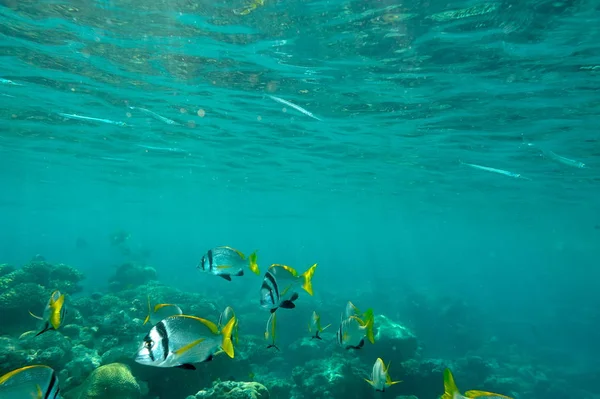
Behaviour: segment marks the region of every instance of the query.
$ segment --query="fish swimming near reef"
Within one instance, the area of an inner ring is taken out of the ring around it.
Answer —
[[[66,312],[66,309],[64,305],[65,298],[66,297],[57,290],[52,293],[46,306],[42,317],[36,315],[29,311],[30,315],[44,322],[43,329],[35,335],[38,336],[49,330],[57,330],[63,323]]]
[[[336,339],[339,345],[347,349],[361,349],[364,345],[364,339],[368,338],[371,343],[374,343],[373,326],[374,321],[373,318],[368,319],[366,322],[355,316],[344,319],[342,316],[340,326],[336,334]]]
[[[271,313],[271,314],[267,322],[265,331],[264,336],[267,341],[270,336],[271,340],[270,344],[267,347],[267,349],[271,348],[275,348],[278,352],[280,350],[276,344],[276,313]]]
[[[235,312],[231,306],[227,306],[224,310],[220,315],[217,325],[219,330],[223,329],[231,319],[236,319],[232,332],[232,339],[234,339],[236,344],[239,342],[238,327],[238,321],[235,316]]]
[[[373,367],[371,376],[371,380],[365,379],[376,391],[385,392],[385,389],[392,385],[402,382],[403,381],[393,381],[389,375],[389,363],[387,367],[386,367],[382,359],[378,358],[375,363]]]
[[[208,320],[188,315],[175,315],[162,320],[154,326],[144,338],[138,350],[135,361],[141,364],[157,367],[176,367],[195,370],[193,363],[200,363],[212,360],[213,356],[222,350],[230,357],[234,358],[234,348],[231,338],[233,328],[237,320],[233,316],[220,332],[216,325]]]
[[[324,327],[321,327],[321,325],[320,316],[315,312],[317,311],[313,311],[310,322],[309,323],[309,332],[314,332],[315,335],[312,336],[312,339],[317,339],[322,340],[320,333],[332,325],[330,324]]]
[[[157,324],[160,321],[170,316],[183,314],[182,310],[176,305],[172,304],[156,304],[152,309],[149,296],[148,296],[148,314],[145,319],[143,324],[145,325],[149,322],[153,325]]]
[[[260,291],[260,305],[265,309],[269,309],[272,314],[279,308],[291,309],[295,307],[294,303],[300,295],[294,290],[298,284],[302,284],[302,288],[310,295],[313,296],[312,280],[317,264],[313,265],[301,275],[294,269],[290,266],[278,264],[272,264],[264,275]]]
[[[236,249],[226,246],[220,246],[208,250],[206,254],[202,256],[201,260],[197,267],[201,271],[209,273],[223,278],[231,282],[231,276],[244,276],[244,267],[248,266],[252,272],[258,275],[260,272],[257,262],[257,256],[256,251],[246,257],[243,253]]]
[[[60,392],[58,379],[54,370],[48,366],[42,365],[32,365],[23,367],[12,371],[0,377],[0,398],[5,399],[60,399],[59,391]]]
[[[512,399],[510,397],[494,393],[476,390],[470,390],[465,392],[464,395],[460,393],[455,382],[452,373],[447,367],[444,371],[444,393],[441,397],[441,399],[461,399],[474,398],[497,399]]]

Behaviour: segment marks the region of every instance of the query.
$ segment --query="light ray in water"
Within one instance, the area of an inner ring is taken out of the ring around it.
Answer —
[[[161,147],[138,144],[138,146],[148,150],[164,151],[169,152],[182,153],[186,153],[189,152],[182,149],[173,147]]]
[[[124,126],[122,127],[129,126],[125,123],[120,121],[113,121],[111,120],[98,118],[82,116],[81,115],[71,114],[59,113],[57,114],[65,118],[70,119],[86,121],[90,121],[104,123],[111,124],[119,126]]]
[[[175,121],[168,118],[162,116],[152,111],[145,108],[130,106],[128,107],[132,110],[138,110],[150,116],[155,119],[159,120],[167,124],[172,125],[176,125],[181,126],[181,123],[179,123]]]
[[[467,163],[460,161],[461,164],[477,169],[482,170],[507,176],[515,178],[519,178],[528,180],[532,180],[531,179],[521,175],[521,174],[508,171],[500,169],[484,166],[475,164]]]
[[[288,101],[275,96],[267,95],[272,99],[280,103],[291,107],[308,116],[319,121],[323,120],[319,118],[309,111],[299,106]]]

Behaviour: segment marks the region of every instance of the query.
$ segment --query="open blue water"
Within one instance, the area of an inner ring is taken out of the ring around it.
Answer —
[[[72,264],[85,272],[89,290],[101,288],[123,256],[109,245],[108,236],[121,228],[131,234],[134,250],[147,251],[147,261],[156,267],[163,281],[189,291],[211,285],[193,270],[201,254],[211,246],[228,244],[250,251],[257,248],[264,263],[288,263],[302,270],[319,261],[315,289],[326,304],[328,292],[365,298],[394,312],[394,300],[413,290],[463,299],[494,334],[534,349],[537,344],[561,352],[553,361],[590,369],[598,365],[600,226],[600,1],[527,1],[267,0],[244,16],[241,12],[251,1],[165,0],[44,1],[2,0],[0,11],[0,78],[0,122],[0,262],[22,264],[38,253],[53,261]],[[438,331],[433,319],[431,332],[422,332],[434,350]],[[270,96],[294,103],[317,118],[304,114]],[[69,119],[59,113],[103,119],[99,121]],[[483,170],[469,164],[499,169],[507,173]]]

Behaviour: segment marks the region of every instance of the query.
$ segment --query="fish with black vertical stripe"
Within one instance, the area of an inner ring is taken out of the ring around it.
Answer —
[[[48,399],[60,399],[60,391],[58,379],[54,370],[48,366],[42,365],[34,365],[20,368],[12,371],[0,377],[0,398],[5,399],[37,399],[41,398]]]
[[[299,295],[296,289],[299,284],[309,295],[313,296],[312,280],[317,264],[312,266],[301,275],[296,270],[289,266],[280,264],[273,264],[268,269],[263,278],[260,291],[260,303],[262,308],[270,310],[271,313],[275,312],[279,307],[289,309],[295,308],[295,301],[298,299]]]
[[[224,351],[229,357],[234,358],[234,349],[232,339],[232,331],[237,322],[234,315],[221,330],[212,321],[189,315],[174,315],[164,319],[155,325],[144,338],[138,350],[135,361],[141,364],[157,367],[178,367],[186,369],[195,369],[194,363],[200,363],[212,360],[213,356]]]
[[[226,246],[221,246],[210,249],[202,257],[197,267],[200,271],[209,273],[220,277],[230,281],[232,276],[244,276],[244,267],[248,267],[254,273],[258,275],[260,273],[257,261],[257,256],[256,251],[246,257],[243,253],[236,249]]]

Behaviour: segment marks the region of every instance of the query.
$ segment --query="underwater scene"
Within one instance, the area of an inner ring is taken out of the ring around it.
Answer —
[[[0,399],[467,399],[600,399],[600,23],[600,0],[0,0]]]

